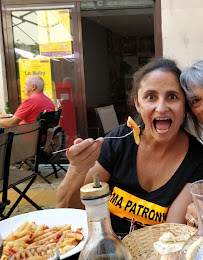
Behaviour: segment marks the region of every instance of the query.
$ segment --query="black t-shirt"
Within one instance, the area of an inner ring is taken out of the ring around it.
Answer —
[[[132,218],[134,218],[136,228],[162,223],[166,220],[168,210],[173,201],[178,195],[186,183],[191,183],[198,180],[203,179],[203,147],[193,136],[189,135],[189,149],[183,161],[177,170],[168,182],[157,190],[150,192],[145,191],[140,185],[137,177],[136,164],[137,150],[138,146],[135,144],[133,134],[121,139],[105,139],[101,151],[98,161],[111,175],[109,183],[112,194],[109,200],[109,208],[111,215],[112,227],[116,233],[128,233],[130,229],[130,222]],[[121,136],[126,134],[132,130],[125,124],[120,126],[108,135],[112,136]]]

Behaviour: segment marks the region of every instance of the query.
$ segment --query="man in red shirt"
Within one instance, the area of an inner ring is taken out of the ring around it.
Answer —
[[[38,116],[40,112],[46,111],[47,112],[54,111],[55,109],[54,103],[43,93],[44,87],[44,81],[41,77],[36,75],[33,75],[26,78],[24,87],[25,89],[25,93],[28,97],[21,104],[18,108],[13,117],[4,119],[0,119],[0,126],[7,127],[14,125],[29,123],[36,121],[36,117]]]

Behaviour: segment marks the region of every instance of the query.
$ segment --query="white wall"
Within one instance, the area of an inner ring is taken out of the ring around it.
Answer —
[[[5,108],[5,102],[8,101],[7,84],[6,80],[5,63],[5,59],[3,45],[3,37],[1,27],[2,29],[1,18],[0,20],[0,113],[5,112],[4,110]]]
[[[163,48],[163,56],[166,57],[175,59],[179,65],[179,66],[184,67],[190,65],[192,61],[199,59],[203,59],[203,0],[161,0],[162,10],[162,26]]]

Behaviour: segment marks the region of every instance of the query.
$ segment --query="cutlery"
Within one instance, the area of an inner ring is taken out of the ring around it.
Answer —
[[[111,139],[117,139],[124,138],[133,133],[134,130],[133,130],[128,133],[122,136],[106,136],[102,138],[104,139],[108,139],[106,138]],[[68,147],[70,148],[67,148],[53,152],[52,154],[57,154],[55,153],[63,152],[70,149],[72,147]],[[98,137],[95,141],[99,140],[101,137],[99,139]]]

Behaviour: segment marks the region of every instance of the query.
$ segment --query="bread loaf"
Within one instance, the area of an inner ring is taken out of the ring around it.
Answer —
[[[175,236],[172,232],[165,232],[159,239],[159,240],[154,243],[154,248],[155,252],[159,258],[160,259],[167,259],[166,257],[164,258],[161,257],[170,253],[180,251],[182,248],[184,244],[190,237],[190,235],[188,234]]]

